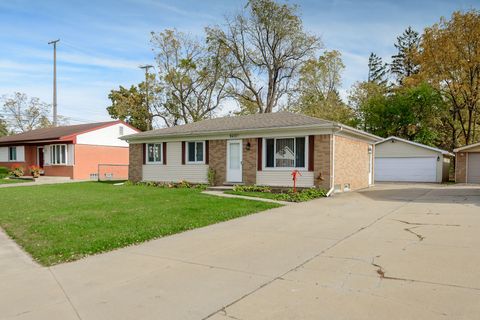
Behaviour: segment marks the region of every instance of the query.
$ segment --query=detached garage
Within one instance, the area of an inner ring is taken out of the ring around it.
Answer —
[[[439,183],[448,181],[449,177],[450,159],[454,156],[447,151],[406,140],[396,137],[389,137],[382,141],[377,143],[375,147],[375,181],[380,182],[428,182]]]
[[[455,149],[454,151],[456,154],[456,162],[455,179],[457,183],[465,183],[480,184],[480,142],[475,144]]]

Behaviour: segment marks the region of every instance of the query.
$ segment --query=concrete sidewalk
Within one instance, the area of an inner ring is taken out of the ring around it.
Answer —
[[[367,191],[336,196],[279,208],[130,247],[49,268],[39,267],[30,261],[4,237],[0,238],[1,255],[0,284],[0,318],[8,319],[299,319],[475,319],[480,313],[480,233],[480,188],[425,185],[383,185]]]
[[[44,176],[37,178],[36,181],[23,182],[8,184],[0,184],[0,188],[20,187],[31,186],[45,185],[52,184],[69,183],[85,181],[86,180],[73,180],[68,177],[42,177]]]

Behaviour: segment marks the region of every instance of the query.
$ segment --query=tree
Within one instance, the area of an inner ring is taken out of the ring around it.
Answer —
[[[128,123],[142,131],[152,128],[153,116],[153,112],[147,109],[144,102],[145,98],[145,94],[141,89],[141,85],[137,86],[133,85],[128,89],[122,86],[120,86],[118,90],[113,89],[108,96],[112,103],[107,109],[108,112],[113,119],[119,119]]]
[[[357,124],[358,127],[367,132],[375,132],[376,124],[380,121],[374,107],[373,106],[379,101],[384,101],[385,98],[388,92],[386,86],[374,82],[365,81],[361,82],[358,82],[353,85],[349,93],[348,102],[349,106],[354,111]]]
[[[225,28],[215,27],[206,28],[209,42],[226,48],[227,54],[224,61],[227,63],[229,71],[229,85],[228,89],[231,96],[239,102],[243,112],[253,112],[268,113],[279,107],[280,102],[292,89],[292,85],[298,75],[299,69],[305,61],[312,57],[314,53],[321,45],[319,38],[304,31],[301,19],[298,14],[298,7],[294,5],[281,4],[271,0],[250,0],[243,12],[231,18],[227,18]]]
[[[227,96],[226,86],[227,82],[227,71],[225,64],[226,49],[221,43],[215,42],[203,43],[175,30],[166,30],[159,33],[152,33],[151,41],[156,57],[160,86],[164,94],[164,110],[173,115],[175,119],[180,118],[183,123],[187,123],[201,120],[211,117]]]
[[[371,53],[369,57],[368,64],[368,82],[370,82],[382,85],[386,85],[387,83],[387,64],[382,62],[382,58],[378,56],[374,53]]]
[[[311,59],[305,62],[300,71],[300,75],[295,94],[291,99],[291,103],[294,111],[328,120],[349,124],[351,123],[354,115],[352,110],[342,101],[338,93],[341,85],[341,73],[345,67],[342,61],[340,52],[334,50],[332,51],[326,51],[317,59]]]
[[[18,133],[29,131],[40,128],[49,127],[53,125],[49,119],[50,109],[50,105],[41,101],[39,98],[33,97],[29,97],[24,93],[16,92],[12,95],[5,95],[2,97],[3,105],[3,110],[5,114],[5,122],[9,132]]]
[[[391,73],[395,75],[399,84],[401,85],[404,78],[407,78],[419,72],[419,67],[414,58],[414,53],[418,51],[420,42],[420,38],[419,33],[414,30],[409,26],[403,33],[403,34],[397,37],[397,43],[394,45],[397,50],[397,54],[392,56],[392,62],[390,68]]]
[[[0,137],[3,136],[4,136],[8,134],[8,130],[7,125],[5,121],[1,116],[0,119]]]
[[[166,31],[151,34],[151,41],[158,66],[156,75],[150,73],[147,84],[145,81],[128,89],[120,86],[118,90],[111,90],[109,97],[113,104],[106,109],[113,118],[124,120],[142,130],[148,130],[155,126],[170,126],[202,120],[212,117],[226,97],[227,72],[222,61],[225,54],[224,49],[216,44],[203,43],[175,30],[164,30]]]
[[[471,10],[464,13],[458,12],[453,13],[450,20],[443,18],[431,27],[425,29],[420,45],[420,49],[415,55],[415,60],[420,66],[420,71],[416,79],[427,81],[441,93],[444,99],[448,101],[450,107],[448,121],[450,127],[452,148],[457,147],[462,144],[470,144],[478,140],[478,129],[480,92],[480,12],[476,10]]]
[[[394,135],[408,140],[430,145],[438,146],[444,142],[445,138],[442,134],[444,125],[442,121],[446,114],[445,104],[440,94],[436,90],[426,83],[423,83],[418,86],[410,88],[402,88],[393,92],[388,95],[382,94],[380,90],[373,94],[370,93],[369,97],[362,101],[360,109],[366,130],[371,133],[385,137]],[[371,86],[369,90],[374,90]]]

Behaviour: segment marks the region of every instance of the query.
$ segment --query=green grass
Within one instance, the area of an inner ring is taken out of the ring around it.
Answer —
[[[0,184],[11,184],[18,183],[29,182],[28,180],[16,179],[8,179],[2,178],[4,179],[0,179]],[[30,182],[32,182],[31,180]]]
[[[278,206],[277,204],[211,196],[202,194],[196,189],[172,189],[141,186],[115,186],[108,183],[86,182],[79,183],[0,189],[0,225],[4,230],[40,263],[47,266],[78,259],[93,254],[196,228],[239,217]]]

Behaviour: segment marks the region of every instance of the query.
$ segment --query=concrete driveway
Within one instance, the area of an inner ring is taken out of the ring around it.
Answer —
[[[217,320],[250,319],[478,319],[480,312],[480,188],[459,186],[415,185],[380,185],[367,191],[350,193],[277,209],[88,258],[77,262],[44,268],[34,264],[6,237],[0,237],[0,319],[213,319]]]

